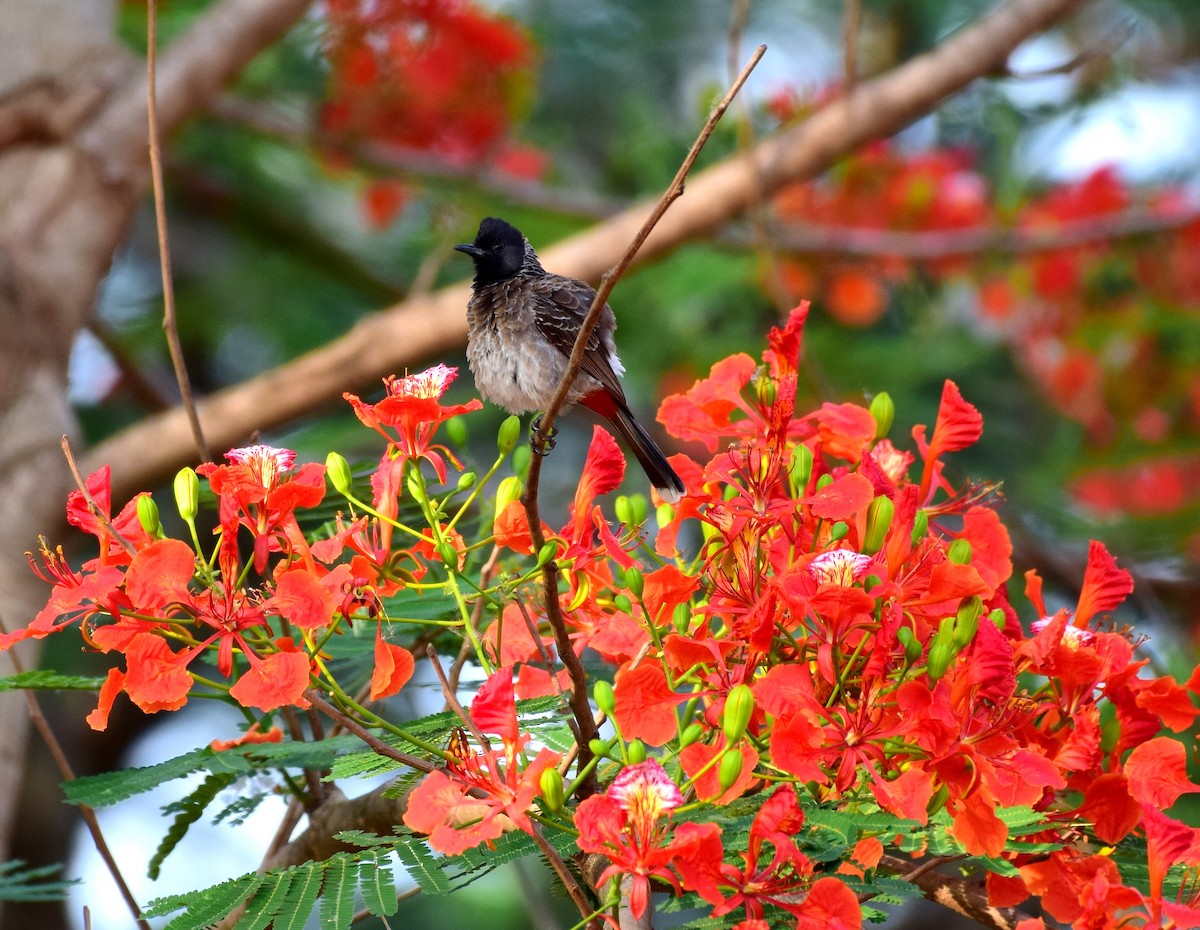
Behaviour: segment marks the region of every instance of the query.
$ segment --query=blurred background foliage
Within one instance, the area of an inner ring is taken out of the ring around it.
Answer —
[[[913,423],[932,423],[945,377],[985,414],[984,441],[954,462],[958,476],[1001,482],[1020,572],[1034,564],[1066,593],[1081,577],[1087,538],[1100,538],[1136,573],[1143,620],[1174,631],[1167,643],[1188,643],[1200,619],[1200,94],[1200,5],[1193,0],[1102,0],[1020,50],[1006,73],[975,85],[896,137],[855,154],[813,183],[783,192],[748,217],[624,277],[613,296],[629,395],[648,420],[664,394],[685,389],[715,361],[739,350],[757,355],[766,329],[799,299],[811,298],[800,406],[892,394],[898,411],[892,438],[906,446]],[[168,207],[180,328],[194,385],[203,393],[233,383],[311,350],[407,295],[466,277],[471,269],[450,246],[471,239],[480,217],[501,214],[542,248],[637,199],[657,196],[671,178],[711,104],[756,43],[768,43],[768,55],[706,149],[701,168],[820,106],[854,80],[864,80],[924,51],[992,6],[983,0],[732,0],[505,0],[477,5],[451,0],[327,1],[282,43],[264,52],[214,111],[171,140],[167,152]],[[104,286],[94,328],[74,349],[71,392],[92,443],[171,401],[176,394],[161,334],[161,299],[150,205]],[[337,404],[268,439],[320,461],[330,448],[366,459],[378,454],[348,409]],[[166,44],[208,3],[172,0],[161,11],[160,38]],[[132,48],[145,51],[145,5],[125,3],[120,30]],[[470,417],[471,438],[490,450],[498,409]],[[441,360],[464,367],[451,400],[474,393],[462,357]],[[1185,664],[1167,648],[1157,657],[1176,674]]]

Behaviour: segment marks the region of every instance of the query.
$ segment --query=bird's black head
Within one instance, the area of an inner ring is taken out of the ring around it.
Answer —
[[[520,231],[501,219],[490,217],[482,220],[473,243],[456,245],[455,249],[471,256],[475,266],[475,284],[487,284],[505,280],[514,276],[524,270],[541,270],[533,251]]]

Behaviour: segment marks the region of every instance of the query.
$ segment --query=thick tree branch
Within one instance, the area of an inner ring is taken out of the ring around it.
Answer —
[[[1013,48],[1082,5],[1087,0],[1012,0],[947,39],[941,46],[875,79],[860,83],[854,92],[829,104],[799,125],[767,137],[748,152],[723,161],[691,179],[687,196],[655,228],[640,251],[642,261],[658,257],[688,240],[705,235],[753,203],[755,196],[773,191],[786,182],[810,178],[864,142],[892,134],[974,80],[1001,70]],[[214,448],[230,447],[256,431],[274,428],[339,397],[341,392],[439,353],[458,349],[465,342],[467,287],[464,283],[403,303],[358,323],[350,332],[321,349],[202,401],[198,408]],[[123,496],[161,479],[186,463],[192,443],[184,412],[175,410],[148,418],[96,447],[84,462],[93,469],[103,463],[113,464],[114,493]],[[617,258],[644,222],[653,204],[642,203],[541,253],[544,264],[559,274],[595,281]]]

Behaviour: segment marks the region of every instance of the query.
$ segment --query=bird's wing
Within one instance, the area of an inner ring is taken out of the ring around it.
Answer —
[[[595,290],[583,282],[561,276],[549,275],[536,281],[539,299],[535,301],[535,322],[540,333],[566,357],[570,357],[576,336],[595,296]],[[618,399],[624,402],[624,395],[605,342],[611,343],[611,333],[616,328],[612,310],[607,305],[599,321],[589,337],[581,364],[581,371],[596,380]]]

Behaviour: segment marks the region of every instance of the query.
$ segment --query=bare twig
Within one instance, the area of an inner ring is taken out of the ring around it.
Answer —
[[[194,401],[177,328],[164,193],[156,100],[156,44],[157,0],[148,0],[147,15],[147,110],[149,130],[149,153],[163,290],[164,310],[163,325],[183,405],[190,424],[197,451],[202,461],[211,461],[212,457],[205,440]]]
[[[150,930],[150,926],[141,916],[141,911],[106,841],[93,808],[83,803],[76,803],[76,807],[92,838],[94,846],[104,863],[140,930]],[[63,778],[68,781],[74,780],[76,776],[64,751],[48,722],[35,695],[28,689],[22,689],[27,704],[31,721],[41,737]],[[9,654],[13,667],[18,674],[25,672],[25,667],[16,650],[12,649]],[[0,633],[7,632],[7,626],[0,616]]]
[[[442,667],[436,650],[433,645],[429,643],[426,647],[426,655],[430,662],[441,685],[447,706],[463,723],[485,752],[491,748],[489,742],[483,733],[474,722],[458,700],[455,691]]]
[[[915,868],[911,862],[895,857],[885,855],[880,862],[881,867],[920,888],[927,899],[964,916],[991,930],[1013,930],[1022,921],[1032,916],[1018,908],[1000,908],[989,905],[982,882],[941,874],[934,868],[962,857],[947,857],[935,858]]]
[[[330,702],[317,690],[311,688],[304,692],[304,697],[323,713],[342,727],[359,738],[370,748],[378,754],[402,763],[418,771],[426,773],[434,771],[438,766],[420,758],[398,750],[373,734],[364,726],[343,712]]]
[[[858,41],[861,19],[861,0],[844,0],[843,43],[844,93],[852,92],[857,82],[858,72],[857,55]]]

